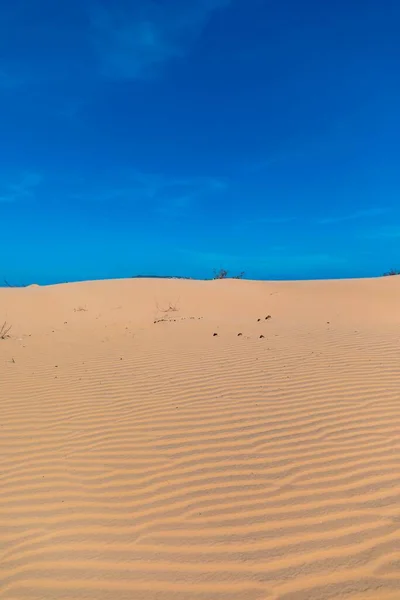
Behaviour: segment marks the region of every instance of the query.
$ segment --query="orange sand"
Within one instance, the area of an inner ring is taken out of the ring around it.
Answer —
[[[286,282],[142,280],[108,281],[0,290],[0,320],[12,324],[11,337],[0,342],[0,598],[10,600],[265,600],[400,599],[400,278],[327,282]]]

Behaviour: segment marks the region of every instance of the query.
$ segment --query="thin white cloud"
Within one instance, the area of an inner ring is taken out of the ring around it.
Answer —
[[[395,240],[400,239],[400,225],[386,225],[388,226],[383,226],[376,229],[364,232],[360,237],[363,239],[375,240],[377,241],[381,240],[384,241]]]
[[[31,172],[23,173],[19,179],[11,181],[6,181],[0,177],[0,203],[9,203],[33,198],[35,194],[35,189],[40,185],[44,178],[39,173]]]
[[[292,222],[297,219],[293,216],[273,216],[269,217],[261,217],[257,219],[245,220],[238,224],[238,227],[246,226],[269,225],[284,225]]]
[[[136,171],[127,176],[123,177],[118,184],[101,184],[101,191],[94,189],[72,194],[73,199],[92,202],[107,202],[114,201],[147,203],[157,212],[178,211],[193,205],[194,203],[211,194],[218,194],[224,191],[228,185],[227,181],[221,178],[208,176],[186,177],[169,176]]]
[[[215,11],[229,5],[231,0],[169,0],[163,3],[152,0],[138,0],[131,3],[130,9],[120,0],[106,4],[103,0],[93,6],[90,14],[91,26],[91,39],[100,62],[103,73],[109,76],[124,79],[133,79],[150,76],[164,63],[182,56],[188,51],[201,34],[208,20]]]
[[[281,251],[277,252],[275,247],[271,247],[269,251],[262,255],[228,254],[214,252],[192,251],[186,248],[177,249],[183,254],[198,264],[201,264],[207,267],[218,265],[222,265],[233,270],[238,266],[243,269],[250,268],[256,270],[261,269],[270,270],[272,274],[278,269],[309,268],[342,266],[348,263],[348,257],[335,254],[313,252],[301,254],[296,252],[292,249],[288,249],[286,253]]]
[[[135,172],[132,178],[135,187],[150,200],[177,198],[190,198],[194,199],[204,193],[217,192],[225,190],[227,186],[227,181],[221,178],[208,176],[177,177],[154,174],[149,174],[141,172]]]
[[[361,210],[351,213],[333,216],[320,218],[316,220],[317,224],[323,225],[327,225],[336,224],[348,221],[352,221],[361,220],[367,218],[372,218],[386,214],[389,210],[387,208],[379,207],[372,207],[365,209]]]
[[[0,65],[0,89],[5,91],[9,91],[14,90],[32,82],[32,78],[27,76],[24,77],[14,72],[10,69]]]

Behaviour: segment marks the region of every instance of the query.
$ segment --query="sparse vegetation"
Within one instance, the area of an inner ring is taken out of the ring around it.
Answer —
[[[0,339],[3,340],[4,340],[10,337],[9,333],[12,327],[12,325],[8,325],[6,321],[5,321],[1,327],[0,325]]]
[[[398,270],[392,269],[389,271],[384,273],[383,275],[384,277],[389,276],[391,276],[400,275],[400,271]]]
[[[10,288],[22,288],[27,287],[26,284],[12,284],[7,281],[9,280],[4,279],[4,286]]]
[[[214,271],[214,279],[226,279],[228,276],[228,271],[224,269],[221,268],[219,271],[215,270]]]
[[[221,268],[220,270],[214,270],[214,277],[213,277],[215,280],[220,279],[229,279],[227,278],[234,279],[243,279],[245,275],[245,272],[242,272],[234,276],[229,276],[229,271],[226,270]]]
[[[173,302],[168,302],[168,306],[165,308],[160,308],[160,307],[157,301],[156,304],[157,311],[164,313],[173,312],[177,312],[179,309],[179,298],[177,301]]]

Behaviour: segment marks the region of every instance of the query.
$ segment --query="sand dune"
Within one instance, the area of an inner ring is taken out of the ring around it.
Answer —
[[[193,600],[257,600],[400,599],[400,277],[378,279],[328,282],[282,282],[143,280],[108,281],[0,290],[0,320],[12,323],[11,337],[0,341],[0,599]]]

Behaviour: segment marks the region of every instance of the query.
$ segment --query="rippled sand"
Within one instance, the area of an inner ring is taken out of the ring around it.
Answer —
[[[12,323],[11,337],[0,341],[0,598],[35,600],[71,599],[116,600],[256,600],[400,599],[400,277],[379,279],[324,282],[292,282],[125,280],[0,290],[0,321]]]

